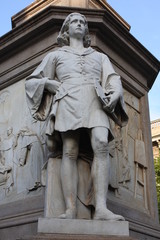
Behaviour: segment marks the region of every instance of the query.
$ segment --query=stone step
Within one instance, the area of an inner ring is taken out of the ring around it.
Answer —
[[[34,236],[30,236],[17,239],[18,240],[136,240],[136,239],[131,237],[125,236],[114,236],[90,235],[84,235],[66,234],[38,234]]]
[[[99,236],[97,235],[106,236],[129,236],[129,223],[126,221],[110,221],[96,220],[68,219],[64,219],[44,218],[39,218],[38,221],[38,233],[41,234],[61,234],[84,235],[94,235]]]

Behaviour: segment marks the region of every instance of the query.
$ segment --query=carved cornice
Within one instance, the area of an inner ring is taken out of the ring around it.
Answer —
[[[42,196],[34,196],[36,197],[31,197],[27,199],[21,200],[19,200],[15,202],[5,204],[0,206],[0,229],[2,229],[8,227],[14,227],[22,224],[26,224],[30,223],[37,222],[39,217],[42,216],[43,216],[44,206],[44,197]]]
[[[62,23],[66,16],[71,12],[76,11],[80,12],[86,16],[88,20],[90,32],[97,35],[104,41],[106,45],[120,56],[127,63],[135,69],[135,71],[138,71],[142,79],[136,78],[137,83],[143,87],[147,92],[151,88],[160,69],[160,62],[144,47],[132,36],[124,26],[110,11],[106,10],[100,10],[64,7],[57,7],[50,5],[34,16],[15,28],[0,39],[0,62],[2,63],[8,59],[11,59],[14,54],[18,52],[21,53],[23,49],[27,46],[32,46],[33,42],[37,41],[37,45],[39,40],[45,35],[50,35],[54,33],[58,33]],[[23,61],[18,64],[24,65],[23,70],[21,75],[18,71],[15,75],[11,74],[9,79],[5,77],[6,72],[11,71],[18,66],[15,61],[11,67],[5,70],[1,69],[0,78],[0,87],[2,88],[15,82],[22,76],[27,75],[29,67],[25,68],[25,62]],[[124,69],[134,80],[134,71],[132,74],[128,68]],[[43,52],[48,51],[46,50],[52,46],[45,46]],[[119,62],[118,64],[124,68],[125,66]],[[25,59],[26,62],[30,61],[29,57],[28,59]],[[117,59],[112,59],[112,61],[118,61]],[[112,58],[112,53],[108,56]],[[54,41],[52,45],[56,44]],[[34,56],[30,56],[31,59]]]
[[[13,28],[20,25],[21,24],[25,21],[32,17],[36,14],[41,11],[45,8],[51,5],[54,6],[74,7],[80,7],[88,9],[92,8],[95,9],[100,9],[107,10],[113,14],[121,23],[127,30],[130,30],[130,26],[114,9],[104,0],[75,0],[37,0],[35,1],[24,9],[12,17],[12,26]]]

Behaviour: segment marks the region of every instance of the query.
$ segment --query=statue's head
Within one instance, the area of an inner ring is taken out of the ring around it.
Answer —
[[[78,13],[72,13],[68,15],[65,20],[62,26],[58,36],[57,39],[58,44],[61,46],[63,46],[70,45],[69,40],[69,26],[71,21],[74,16],[75,19],[75,16],[79,16],[83,19],[85,26],[85,32],[83,40],[84,47],[89,47],[91,43],[91,40],[89,35],[88,24],[86,19],[85,16]]]

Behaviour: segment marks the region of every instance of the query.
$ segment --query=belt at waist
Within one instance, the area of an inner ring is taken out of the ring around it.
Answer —
[[[94,85],[96,79],[97,80],[99,81],[99,78],[71,78],[63,81],[62,79],[61,84],[63,85],[67,84],[72,85],[84,85],[82,84],[87,85],[85,84],[90,84]]]

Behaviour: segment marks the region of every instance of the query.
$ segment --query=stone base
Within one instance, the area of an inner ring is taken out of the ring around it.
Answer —
[[[88,235],[92,234],[93,235],[114,236],[129,236],[129,223],[126,221],[108,221],[88,220],[83,220],[75,219],[77,220],[67,219],[62,219],[44,218],[40,218],[38,221],[38,233],[57,234],[69,234],[80,235],[85,234],[83,235]]]
[[[16,240],[138,240],[136,239],[131,237],[123,236],[109,236],[93,235],[81,235],[65,234],[38,234],[38,235],[30,237],[26,237],[18,239]]]

